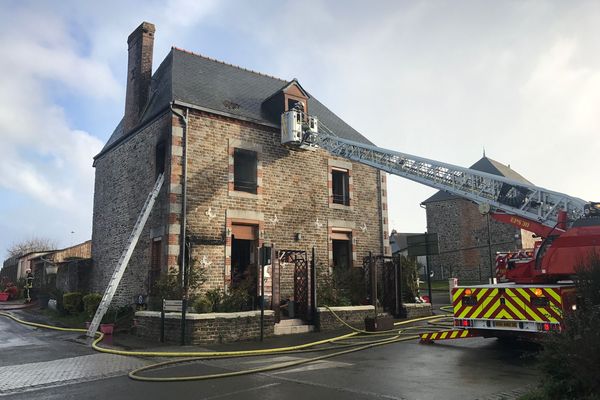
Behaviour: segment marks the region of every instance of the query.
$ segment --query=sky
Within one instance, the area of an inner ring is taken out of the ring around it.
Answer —
[[[63,248],[91,238],[94,179],[93,156],[99,152],[124,112],[128,34],[143,21],[155,23],[154,69],[174,46],[288,80],[296,77],[304,88],[374,143],[382,147],[463,166],[474,164],[485,150],[486,156],[508,165],[536,185],[588,200],[600,200],[600,187],[595,162],[600,150],[600,2],[594,1],[338,1],[214,1],[206,0],[62,2],[17,1],[5,0],[0,3],[0,243],[0,259],[11,244],[33,237],[47,237]],[[436,190],[393,176],[388,183],[390,228],[405,232],[421,232],[426,229],[425,212],[419,205]]]

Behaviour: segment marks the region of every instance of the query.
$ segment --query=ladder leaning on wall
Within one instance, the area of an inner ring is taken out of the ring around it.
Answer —
[[[138,241],[144,227],[148,219],[156,199],[164,181],[164,175],[160,174],[156,181],[154,186],[147,198],[138,217],[131,234],[128,239],[125,250],[120,257],[106,288],[101,301],[86,334],[90,338],[94,337],[101,321],[108,309],[128,264],[134,249]]]

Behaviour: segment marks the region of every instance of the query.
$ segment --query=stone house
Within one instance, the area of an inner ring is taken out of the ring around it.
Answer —
[[[431,233],[438,233],[439,248],[440,254],[429,258],[430,270],[434,272],[434,279],[445,279],[451,277],[473,281],[486,281],[490,276],[490,258],[489,253],[487,216],[481,214],[476,204],[468,200],[443,191],[439,191],[421,203],[426,209],[427,231]],[[533,242],[532,233],[498,221],[490,218],[490,232],[492,256],[495,260],[495,253],[500,251],[533,248]],[[530,184],[525,178],[508,166],[489,158],[484,156],[469,168]]]
[[[92,284],[95,291],[104,290],[147,196],[159,175],[164,172],[165,181],[116,294],[115,301],[121,304],[132,303],[134,296],[152,294],[153,282],[169,271],[178,271],[185,238],[185,251],[190,255],[192,268],[203,268],[208,279],[203,288],[228,290],[239,285],[246,279],[257,281],[257,248],[264,244],[274,245],[279,251],[269,275],[274,298],[293,298],[297,279],[297,264],[289,265],[287,255],[309,253],[315,247],[318,264],[335,268],[361,267],[363,258],[370,250],[375,254],[390,254],[387,233],[386,175],[376,169],[332,156],[322,150],[305,151],[289,149],[281,145],[280,115],[300,102],[307,112],[342,137],[365,143],[371,143],[307,92],[296,79],[283,80],[173,47],[157,69],[151,73],[155,26],[144,21],[129,37],[127,90],[124,116],[99,154],[94,157],[95,184],[92,243],[93,271]]]

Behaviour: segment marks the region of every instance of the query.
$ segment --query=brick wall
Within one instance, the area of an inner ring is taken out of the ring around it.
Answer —
[[[316,326],[319,331],[326,331],[342,329],[348,329],[336,317],[332,312],[332,311],[346,323],[354,327],[361,329],[365,329],[365,317],[373,317],[374,313],[374,307],[369,305],[366,306],[336,307],[330,307],[331,311],[324,307],[318,307],[317,311]]]
[[[92,237],[92,257],[94,261],[92,276],[91,290],[102,293],[105,289],[119,258],[124,250],[129,237],[143,205],[155,182],[155,148],[159,141],[170,139],[170,130],[171,114],[167,113],[135,134],[130,135],[126,140],[95,161],[96,174],[95,178],[94,209]],[[131,304],[135,295],[141,293],[148,294],[148,284],[150,260],[150,245],[153,237],[160,237],[165,235],[167,203],[166,198],[169,185],[169,181],[167,177],[129,263],[113,301],[117,304]]]
[[[328,191],[329,164],[332,157],[324,151],[291,151],[280,145],[280,130],[190,110],[188,137],[188,234],[215,244],[194,245],[193,254],[196,259],[203,260],[209,276],[207,288],[223,288],[229,280],[230,264],[230,243],[220,243],[226,236],[226,229],[231,217],[255,222],[260,228],[260,240],[269,243],[275,243],[278,249],[309,250],[316,245],[318,261],[328,265],[331,244],[328,235],[328,229],[338,227],[351,228],[355,251],[359,260],[370,251],[377,253],[382,252],[381,235],[381,220],[376,193],[378,189],[378,174],[375,169],[352,162],[353,195],[351,207],[334,208],[330,206]],[[259,160],[259,189],[256,195],[245,193],[236,193],[231,190],[231,148],[237,146],[257,150]],[[282,294],[291,290],[293,273],[290,269],[281,274]],[[301,233],[302,240],[295,241],[295,233]]]
[[[426,204],[427,224],[427,232],[438,233],[440,255],[430,257],[430,267],[435,272],[434,279],[445,279],[449,277],[457,277],[465,280],[486,281],[490,275],[489,253],[487,243],[488,238],[486,216],[481,215],[476,204],[460,198]],[[490,218],[490,226],[493,258],[497,251],[513,250],[518,245],[514,235],[521,231],[510,225],[498,222]]]
[[[250,312],[230,313],[186,314],[186,344],[205,344],[224,343],[248,340],[255,340],[260,338],[260,311],[248,311]],[[161,332],[161,321],[160,312],[144,311],[135,313],[136,327],[136,335],[150,340],[159,341]],[[181,343],[181,313],[166,313],[165,320],[165,343]],[[264,336],[268,337],[274,335],[274,312],[270,310],[265,310],[264,319]]]
[[[260,242],[275,244],[278,249],[309,250],[315,245],[319,264],[329,266],[331,243],[329,235],[332,229],[341,228],[351,231],[355,266],[360,266],[362,258],[370,251],[378,255],[383,251],[382,236],[384,212],[380,211],[381,197],[373,195],[385,191],[385,179],[380,177],[376,169],[351,162],[353,185],[351,207],[331,207],[328,195],[329,166],[332,161],[347,162],[333,157],[324,151],[292,151],[280,145],[280,130],[194,110],[189,110],[188,124],[187,219],[187,235],[196,238],[192,248],[193,266],[206,269],[207,281],[204,288],[226,288],[230,280],[231,244],[228,229],[234,221],[249,221],[259,226]],[[134,253],[117,294],[116,301],[122,304],[129,302],[138,293],[148,293],[151,239],[157,237],[163,238],[163,270],[178,266],[182,198],[183,124],[179,117],[167,113],[96,160],[96,177],[92,247],[94,261],[93,290],[103,291],[129,236],[142,205],[155,180],[155,146],[161,140],[167,141],[167,179]],[[259,160],[259,189],[256,195],[231,191],[231,149],[237,147],[256,149]],[[293,270],[281,275],[282,288],[287,292],[293,292]],[[296,240],[296,233],[301,233],[301,240]]]

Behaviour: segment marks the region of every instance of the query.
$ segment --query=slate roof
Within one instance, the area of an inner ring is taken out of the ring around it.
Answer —
[[[483,157],[469,168],[475,170],[501,176],[514,180],[529,184],[532,184],[521,175],[507,166],[499,162],[489,158],[484,155]],[[439,191],[421,203],[422,204],[430,203],[450,200],[462,198],[462,197],[443,191]]]
[[[262,103],[291,82],[242,68],[173,47],[154,74],[152,80],[149,101],[142,116],[140,124],[142,125],[150,121],[165,110],[173,100],[200,107],[204,109],[276,127],[280,125],[279,116],[271,115],[262,107]],[[316,115],[321,122],[340,137],[367,144],[373,144],[309,94],[308,108],[311,115]],[[122,120],[116,128],[103,149],[95,158],[101,155],[119,142],[124,135]]]

